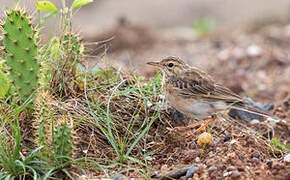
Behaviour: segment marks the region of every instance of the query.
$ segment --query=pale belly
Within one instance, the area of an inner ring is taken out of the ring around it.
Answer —
[[[190,98],[182,98],[179,96],[177,96],[166,94],[166,98],[169,104],[176,109],[186,115],[195,118],[200,119],[204,119],[213,114],[219,111],[225,110],[227,107],[227,106],[223,101],[209,102],[207,100],[207,102]]]

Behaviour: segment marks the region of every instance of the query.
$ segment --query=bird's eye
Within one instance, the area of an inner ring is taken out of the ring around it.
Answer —
[[[169,63],[168,66],[169,68],[170,66],[170,68],[174,66],[174,64],[173,63]]]

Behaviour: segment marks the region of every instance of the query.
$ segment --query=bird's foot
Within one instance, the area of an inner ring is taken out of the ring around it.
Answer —
[[[169,130],[172,131],[177,131],[182,132],[189,131],[194,128],[203,124],[203,121],[200,121],[196,122],[185,127],[175,127]]]
[[[170,132],[188,132],[189,130],[189,133],[184,137],[188,138],[192,137],[199,133],[206,130],[204,129],[209,125],[216,120],[217,117],[215,113],[214,115],[212,115],[210,119],[208,119],[201,121],[196,122],[185,127],[177,127],[169,129]],[[200,127],[193,132],[191,132],[191,129],[193,129],[197,127],[200,126]]]

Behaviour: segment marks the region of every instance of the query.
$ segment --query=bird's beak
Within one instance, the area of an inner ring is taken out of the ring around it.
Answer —
[[[147,62],[148,65],[157,66],[157,67],[161,67],[160,63],[158,62]]]

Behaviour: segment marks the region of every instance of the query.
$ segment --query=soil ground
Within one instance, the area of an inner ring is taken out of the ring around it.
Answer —
[[[105,55],[94,46],[90,46],[93,55],[88,62],[90,67],[96,63],[101,66],[107,63],[103,62],[110,59],[110,64],[117,68],[122,67],[122,71],[133,71],[138,74],[150,77],[155,75],[156,70],[146,66],[146,61],[157,60],[171,55],[180,57],[190,64],[198,67],[208,72],[219,82],[227,86],[240,95],[251,97],[259,104],[275,104],[271,113],[282,119],[281,123],[276,124],[273,131],[269,122],[247,122],[239,120],[234,120],[228,117],[220,117],[208,131],[214,136],[214,142],[204,148],[196,144],[197,136],[186,140],[183,134],[169,131],[167,127],[175,127],[176,123],[171,117],[171,110],[164,112],[164,122],[155,122],[151,128],[146,138],[150,145],[147,150],[159,149],[156,153],[149,158],[147,163],[159,172],[151,172],[153,178],[158,178],[163,173],[178,179],[186,179],[186,174],[191,168],[196,170],[192,178],[199,179],[290,179],[290,166],[282,158],[286,155],[273,149],[261,137],[276,137],[289,146],[290,140],[290,112],[289,108],[290,96],[290,61],[289,57],[290,39],[290,29],[289,22],[279,21],[260,21],[255,23],[202,36],[194,36],[191,31],[167,30],[153,31],[143,26],[126,23],[118,25],[91,39],[95,41],[109,38],[113,33],[116,38],[100,48],[109,49]],[[135,175],[129,173],[125,176],[131,177]],[[267,134],[270,130],[271,135]]]

